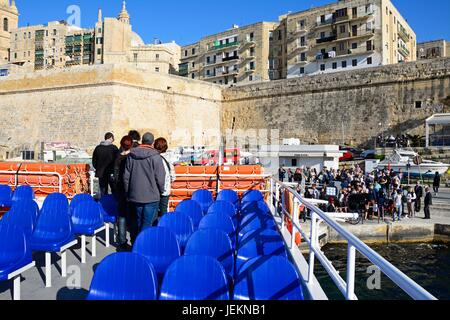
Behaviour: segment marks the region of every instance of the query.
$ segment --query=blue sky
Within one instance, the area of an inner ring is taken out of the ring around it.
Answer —
[[[192,43],[204,36],[226,30],[234,24],[243,25],[254,23],[260,21],[276,21],[278,16],[290,11],[295,12],[336,1],[336,0],[230,0],[223,1],[199,0],[168,1],[148,0],[128,0],[127,5],[134,31],[141,35],[146,43],[151,43],[155,37],[165,42],[174,40],[181,45]],[[117,16],[121,9],[122,0],[16,0],[21,15],[19,25],[24,26],[31,24],[41,24],[55,20],[65,20],[69,16],[66,12],[68,5],[78,5],[81,9],[81,23],[83,27],[93,27],[97,19],[98,7],[102,8],[104,16]],[[443,38],[450,40],[450,0],[393,0],[394,3],[416,32],[419,42],[423,41]],[[221,6],[220,3],[227,3],[227,8]]]

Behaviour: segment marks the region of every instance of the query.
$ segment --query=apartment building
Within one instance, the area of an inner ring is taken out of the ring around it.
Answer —
[[[241,82],[262,81],[270,80],[270,69],[269,62],[270,40],[273,36],[274,31],[277,27],[279,23],[269,22],[262,22],[241,27],[235,25],[230,29],[224,32],[202,38],[199,42],[185,46],[181,48],[181,59],[179,69],[179,75],[187,77],[225,85]]]
[[[158,44],[145,44],[141,37],[133,31],[130,22],[130,17],[124,1],[120,14],[115,18],[103,18],[101,8],[98,13],[98,19],[93,29],[84,29],[69,25],[64,21],[50,22],[46,25],[38,25],[16,28],[12,32],[10,40],[10,62],[15,65],[25,66],[24,70],[28,70],[31,64],[35,70],[72,67],[78,65],[119,63],[132,64],[138,68],[147,71],[177,74],[181,49],[176,43]]]
[[[287,78],[293,77],[376,66],[416,60],[416,37],[415,33],[393,5],[390,0],[340,0],[335,3],[300,12],[288,14],[285,18],[287,31]]]
[[[4,63],[9,61],[10,53],[11,31],[18,28],[19,13],[14,0],[10,4],[10,0],[0,0],[0,64]]]
[[[93,34],[92,30],[70,26],[64,21],[49,22],[47,25],[38,25],[19,28],[12,31],[11,44],[11,54],[10,61],[16,65],[33,64],[35,70],[54,68],[61,68],[67,66],[74,65],[91,64],[93,61]]]
[[[429,59],[445,57],[450,57],[450,41],[443,40],[437,40],[424,42],[417,44],[417,59]]]

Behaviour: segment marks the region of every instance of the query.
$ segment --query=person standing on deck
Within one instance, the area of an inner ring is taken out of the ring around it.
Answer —
[[[171,191],[171,184],[175,181],[176,177],[175,170],[174,166],[168,161],[166,157],[166,153],[168,149],[168,144],[166,138],[159,138],[155,140],[155,144],[154,146],[156,150],[160,152],[163,163],[165,170],[165,184],[164,191],[161,195],[161,199],[159,203],[158,217],[160,218],[168,212],[169,198]]]
[[[407,204],[408,216],[409,218],[413,218],[415,215],[414,205],[417,197],[416,196],[412,187],[410,188],[409,188],[407,196]]]
[[[288,169],[288,182],[291,183],[293,182],[294,173],[293,172],[291,169]]]
[[[434,196],[435,195],[436,197],[439,191],[441,180],[441,178],[439,172],[436,172],[435,175],[433,183]]]
[[[154,136],[150,133],[145,133],[142,139],[142,144],[138,147],[132,149],[126,161],[125,169],[123,178],[124,182],[124,187],[132,212],[137,220],[133,230],[132,241],[133,243],[137,236],[143,230],[151,227],[156,218],[161,195],[165,189],[165,169],[159,152],[154,149]]]
[[[424,211],[425,215],[424,219],[431,219],[430,214],[430,207],[433,203],[432,202],[432,194],[429,187],[426,187],[425,190],[425,194]]]
[[[421,199],[423,196],[423,188],[420,184],[420,181],[417,181],[416,185],[414,190],[416,195],[415,208],[416,213],[420,212],[421,208]]]
[[[119,244],[118,251],[129,251],[129,247],[127,244],[127,239],[126,235],[127,229],[127,224],[133,225],[130,220],[129,209],[127,198],[124,188],[124,183],[123,179],[125,168],[127,158],[130,152],[133,145],[133,138],[130,136],[124,136],[121,140],[120,144],[121,146],[121,153],[117,157],[115,161],[114,168],[115,197],[118,201],[118,205],[119,215],[117,223],[118,229],[118,240]]]
[[[109,132],[105,134],[105,140],[100,143],[95,149],[93,153],[92,160],[92,164],[96,171],[96,176],[99,180],[100,194],[100,198],[108,194],[108,187],[112,188],[111,189],[112,193],[114,193],[113,186],[111,179],[114,169],[114,163],[116,159],[119,152],[118,148],[113,144],[114,140],[114,135]]]
[[[133,148],[137,148],[140,144],[141,136],[139,132],[135,130],[130,130],[128,134],[133,140]]]
[[[279,170],[278,171],[279,180],[282,182],[284,182],[284,178],[285,178],[286,171],[283,166],[280,166]]]

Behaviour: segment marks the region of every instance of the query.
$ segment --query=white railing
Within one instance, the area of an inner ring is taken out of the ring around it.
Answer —
[[[355,291],[355,259],[357,251],[374,264],[378,269],[395,283],[400,288],[411,297],[416,300],[436,300],[436,298],[393,265],[344,228],[331,217],[299,195],[295,190],[277,180],[272,178],[270,182],[270,197],[268,201],[274,216],[278,216],[277,209],[281,200],[281,231],[285,236],[288,232],[283,219],[286,217],[292,222],[292,233],[290,241],[287,246],[291,251],[292,255],[298,254],[299,249],[296,243],[296,235],[300,233],[304,241],[306,241],[309,247],[309,262],[302,268],[307,270],[307,272],[302,273],[304,282],[309,292],[313,299],[316,297],[311,292],[318,291],[313,288],[320,287],[314,274],[314,269],[315,261],[318,260],[326,271],[337,287],[347,300],[358,300]],[[343,279],[330,261],[321,249],[319,243],[319,226],[322,221],[333,230],[348,243],[347,256],[347,267],[346,280]],[[299,222],[299,206],[302,204],[311,211],[311,221],[310,234],[306,234],[302,229]],[[286,207],[283,194],[287,190],[293,197],[293,209],[292,218]],[[285,237],[285,241],[290,239]]]
[[[15,187],[19,186],[18,178],[22,175],[52,176],[56,176],[58,179],[58,186],[53,185],[47,185],[47,186],[27,184],[29,186],[33,188],[48,189],[53,189],[58,188],[58,192],[61,193],[62,191],[62,175],[56,172],[39,172],[17,171],[0,171],[0,174],[9,175],[13,175],[15,180],[13,184],[9,184],[10,187]]]

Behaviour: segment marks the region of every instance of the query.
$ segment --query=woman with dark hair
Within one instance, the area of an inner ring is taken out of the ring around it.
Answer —
[[[160,152],[163,163],[166,173],[165,178],[166,176],[164,192],[161,195],[159,206],[159,211],[158,216],[161,217],[168,212],[169,197],[171,192],[171,184],[176,180],[175,170],[174,166],[169,162],[165,155],[168,149],[168,144],[166,138],[159,138],[155,140],[154,147],[156,150]]]
[[[439,172],[436,172],[435,175],[433,182],[433,188],[435,195],[436,197],[439,191],[441,180],[441,178]]]
[[[134,130],[130,130],[128,134],[132,139],[133,141],[133,146],[131,147],[135,148],[139,146],[140,145],[141,137],[140,133],[138,131]]]
[[[118,202],[119,215],[117,224],[118,228],[118,233],[119,251],[128,251],[130,248],[127,243],[127,239],[126,235],[127,229],[127,223],[132,224],[130,220],[131,216],[129,213],[127,198],[127,196],[125,192],[123,179],[125,168],[126,161],[125,161],[129,154],[133,145],[133,138],[130,136],[124,136],[120,143],[121,149],[121,153],[117,157],[114,164],[114,173],[115,195]]]

